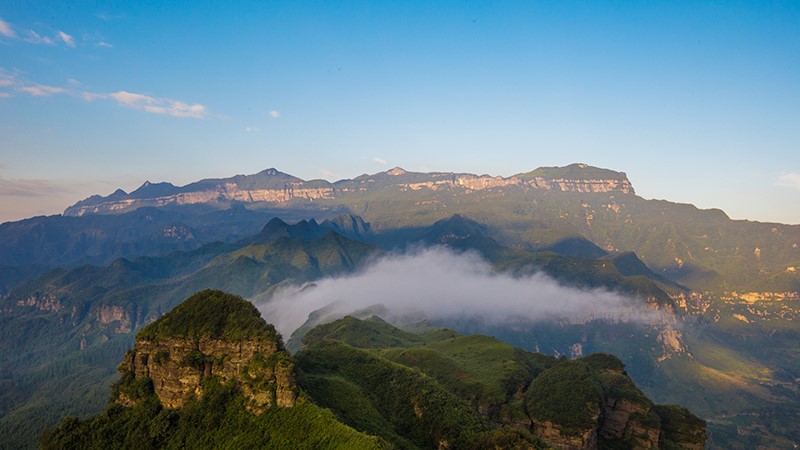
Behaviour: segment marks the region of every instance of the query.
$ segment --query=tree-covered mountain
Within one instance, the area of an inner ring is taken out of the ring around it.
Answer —
[[[116,260],[107,266],[83,266],[73,269],[56,269],[16,286],[0,302],[0,357],[5,361],[0,388],[0,429],[11,447],[21,448],[32,443],[42,424],[52,423],[67,414],[82,415],[97,412],[105,402],[107,385],[122,354],[137,330],[156,319],[193,293],[201,290],[222,288],[239,295],[250,296],[266,291],[283,282],[302,282],[353,270],[369,256],[379,251],[375,246],[346,238],[313,222],[288,227],[294,229],[312,229],[308,234],[298,233],[296,237],[276,236],[272,239],[229,244],[213,243],[188,252],[173,252],[166,256]]]
[[[122,377],[115,385],[112,401],[103,414],[85,420],[69,419],[43,435],[42,448],[228,448],[395,448],[414,449],[551,448],[702,448],[705,440],[705,423],[681,407],[655,405],[639,391],[625,373],[623,364],[612,355],[596,354],[572,362],[518,349],[486,336],[465,336],[443,328],[419,335],[402,331],[375,317],[365,322],[349,317],[310,330],[304,341],[304,350],[293,358],[285,352],[280,338],[249,302],[221,291],[198,292],[157,321],[142,329],[120,368]]]
[[[3,414],[0,427],[28,442],[36,424],[31,419],[35,414],[46,424],[66,414],[83,415],[99,409],[104,401],[103,387],[113,375],[119,355],[130,342],[132,334],[193,293],[205,289],[223,289],[242,296],[268,299],[271,292],[288,282],[297,284],[351,271],[382,251],[374,245],[344,237],[333,229],[380,241],[360,218],[346,216],[319,224],[313,220],[290,224],[273,218],[256,234],[233,243],[211,243],[190,251],[179,251],[158,257],[120,258],[106,266],[83,266],[73,269],[56,269],[16,286],[2,299],[3,331],[0,354],[8,362],[0,395]],[[647,279],[639,274],[623,275],[607,257],[596,260],[508,249],[482,234],[481,227],[468,218],[454,217],[408,234],[406,243],[449,245],[459,251],[477,251],[496,264],[499,270],[543,271],[574,285],[601,286],[640,295],[641,301],[667,305],[672,302],[657,279]]]

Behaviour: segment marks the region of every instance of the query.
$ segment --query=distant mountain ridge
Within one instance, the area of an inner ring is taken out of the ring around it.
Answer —
[[[88,214],[112,214],[148,206],[182,205],[203,203],[212,204],[224,204],[233,202],[282,204],[294,201],[308,201],[343,198],[351,193],[375,191],[383,189],[418,190],[422,188],[473,191],[509,186],[514,186],[532,189],[555,190],[573,192],[608,192],[635,193],[625,173],[593,167],[583,164],[573,164],[565,167],[546,167],[508,177],[442,172],[423,173],[409,172],[399,167],[372,175],[364,175],[331,183],[324,180],[304,180],[271,168],[252,175],[242,175],[221,179],[206,179],[180,187],[165,182],[155,183],[146,182],[140,187],[129,194],[119,189],[105,198],[96,194],[65,209],[64,216],[80,216]]]

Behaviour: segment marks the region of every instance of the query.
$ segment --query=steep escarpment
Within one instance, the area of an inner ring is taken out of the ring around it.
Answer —
[[[133,349],[129,351],[120,367],[124,379],[151,380],[156,396],[164,407],[179,408],[189,399],[202,397],[204,391],[202,383],[204,377],[217,377],[221,382],[237,384],[248,401],[247,408],[259,413],[270,407],[293,407],[296,400],[296,386],[294,380],[294,368],[274,327],[265,323],[256,309],[248,302],[238,297],[218,291],[207,290],[195,294],[163,317],[140,331]],[[127,393],[124,382],[118,390],[117,401],[125,405],[135,404],[137,400]]]
[[[270,168],[253,175],[240,175],[225,179],[214,179],[204,180],[181,187],[166,183],[155,183],[146,182],[139,188],[129,194],[119,189],[107,197],[92,196],[66,209],[64,214],[68,216],[81,216],[89,214],[113,214],[144,207],[157,207],[171,205],[191,205],[195,204],[224,205],[235,203],[255,203],[281,205],[348,198],[361,193],[365,194],[383,191],[460,191],[466,193],[508,187],[527,189],[590,193],[605,192],[634,193],[633,187],[624,173],[591,167],[584,164],[575,164],[561,168],[541,168],[531,172],[508,177],[441,172],[427,173],[410,172],[398,168],[372,175],[363,175],[351,180],[342,180],[332,183],[322,180],[306,181]]]

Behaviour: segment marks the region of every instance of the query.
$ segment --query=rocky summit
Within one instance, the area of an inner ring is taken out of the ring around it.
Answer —
[[[128,351],[120,368],[124,380],[150,380],[161,404],[168,408],[180,408],[188,399],[203,397],[202,381],[205,376],[215,376],[225,383],[233,383],[239,387],[248,401],[247,409],[259,413],[270,407],[293,407],[296,399],[296,387],[294,377],[294,367],[273,327],[265,323],[256,309],[248,302],[237,296],[217,291],[207,290],[195,294],[162,318],[146,327],[138,334],[134,348]],[[117,401],[129,407],[138,401],[126,390],[124,382],[118,390]]]

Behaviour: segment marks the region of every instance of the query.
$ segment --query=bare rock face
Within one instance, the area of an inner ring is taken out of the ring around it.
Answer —
[[[603,422],[599,433],[606,439],[624,440],[631,443],[633,448],[644,449],[651,449],[658,448],[660,429],[659,423],[645,424],[643,419],[653,415],[651,406],[644,406],[625,399],[608,398],[603,406]]]
[[[224,383],[235,383],[249,402],[248,409],[258,414],[272,407],[292,407],[295,403],[297,390],[294,373],[294,365],[274,329],[266,324],[252,305],[238,297],[216,291],[204,291],[192,297],[172,311],[140,332],[134,348],[128,351],[120,368],[123,376],[132,374],[135,381],[151,380],[154,391],[162,405],[168,408],[180,408],[191,397],[202,398],[204,377],[216,377]],[[122,404],[129,405],[136,402],[121,388],[117,401]],[[203,316],[218,323],[196,323],[197,318]],[[219,317],[226,312],[237,317]]]
[[[250,407],[254,411],[260,412],[272,406],[287,407],[295,406],[296,386],[294,378],[294,365],[278,349],[276,342],[263,339],[243,340],[238,342],[206,338],[195,340],[169,339],[154,341],[137,341],[135,347],[126,354],[121,370],[134,372],[136,379],[151,378],[155,392],[162,404],[169,408],[180,408],[189,397],[202,397],[203,392],[201,382],[204,376],[218,376],[222,381],[237,383],[251,403]]]
[[[597,440],[597,430],[593,428],[585,430],[582,434],[577,436],[564,433],[560,426],[550,421],[543,421],[534,423],[533,433],[553,447],[559,450],[594,450],[598,449]]]

